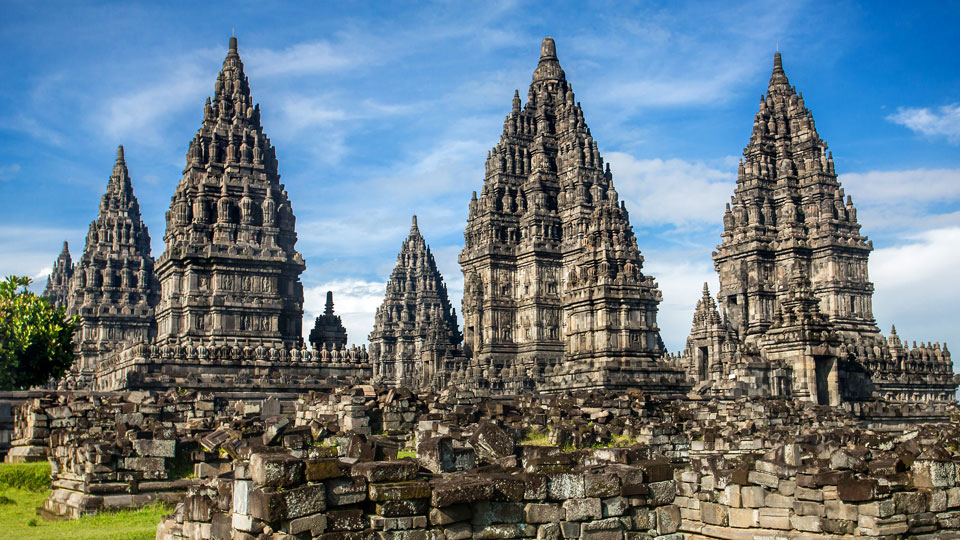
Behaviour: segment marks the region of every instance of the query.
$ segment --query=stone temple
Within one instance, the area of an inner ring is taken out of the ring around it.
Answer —
[[[777,52],[767,93],[761,100],[750,139],[742,155],[735,192],[724,212],[722,242],[712,256],[720,279],[719,303],[713,301],[706,286],[696,309],[693,326],[681,362],[702,391],[732,395],[788,396],[830,405],[867,398],[875,393],[887,399],[911,401],[952,401],[957,388],[947,344],[904,345],[893,329],[886,339],[880,333],[872,313],[873,284],[868,279],[868,257],[874,246],[860,231],[855,205],[838,182],[833,156],[815,128],[813,117],[803,98],[788,82]]]
[[[828,539],[960,538],[960,407],[953,396],[958,384],[946,345],[908,345],[892,331],[883,337],[873,319],[867,263],[871,248],[802,98],[788,83],[779,53],[748,144],[714,259],[721,286],[716,300],[705,285],[683,355],[667,354],[656,319],[661,294],[643,262],[627,213],[557,58],[554,40],[546,38],[524,105],[517,92],[500,140],[487,157],[483,188],[471,199],[460,263],[465,280],[462,335],[437,263],[414,217],[376,313],[369,348],[350,346],[330,291],[305,347],[302,324],[304,295],[293,210],[233,38],[166,216],[165,251],[155,263],[121,148],[81,258],[74,264],[65,243],[44,294],[80,317],[76,366],[56,390],[0,393],[0,443],[10,442],[7,462],[50,459],[52,488],[40,512],[68,518],[159,502],[177,505],[157,526],[157,540],[521,539],[586,540],[797,538]]]
[[[302,335],[303,289],[299,278],[306,265],[295,247],[297,239],[295,216],[280,177],[276,152],[261,125],[259,105],[254,104],[235,38],[231,38],[228,52],[215,84],[213,97],[204,104],[202,124],[187,147],[186,164],[166,215],[165,250],[154,266],[147,231],[141,220],[121,147],[97,220],[91,225],[83,257],[71,268],[68,250],[60,255],[48,284],[48,296],[66,304],[69,313],[81,315],[77,365],[62,386],[101,390],[187,388],[221,389],[225,391],[290,393],[370,377],[366,349],[346,347],[345,331],[334,352],[306,349]]]
[[[483,190],[470,201],[464,248],[459,258],[464,276],[464,347],[475,373],[492,387],[517,391],[544,388],[617,388],[640,386],[652,389],[675,390],[684,377],[675,368],[659,360],[664,351],[656,319],[661,294],[653,278],[642,273],[642,260],[625,205],[618,199],[609,165],[605,165],[557,57],[554,39],[543,39],[540,61],[534,72],[524,106],[516,92],[500,140],[488,155]]]
[[[83,321],[76,337],[77,362],[60,387],[101,391],[185,389],[212,390],[231,396],[275,394],[292,398],[304,391],[371,382],[394,388],[440,391],[451,388],[501,395],[535,392],[636,389],[673,398],[781,397],[831,405],[872,400],[945,403],[952,400],[958,384],[946,344],[909,344],[892,332],[884,338],[873,319],[867,264],[872,244],[861,232],[853,202],[839,184],[834,162],[802,98],[788,82],[779,53],[740,166],[736,189],[723,217],[724,233],[713,258],[722,284],[715,300],[705,286],[685,349],[679,356],[665,351],[656,317],[662,295],[653,277],[646,274],[627,211],[557,57],[555,42],[544,38],[525,102],[516,91],[499,140],[487,156],[482,188],[471,197],[459,262],[463,273],[462,332],[435,259],[414,218],[369,333],[370,348],[351,346],[330,294],[305,343],[303,332],[303,258],[297,250],[296,217],[280,176],[277,153],[266,134],[233,37],[199,127],[187,146],[186,163],[167,212],[163,254],[154,262],[122,146],[80,259],[73,263],[66,243],[54,266],[44,294]]]
[[[342,349],[346,347],[348,339],[347,333],[340,316],[336,315],[334,311],[333,294],[331,290],[326,293],[326,300],[324,313],[318,316],[315,321],[315,327],[310,331],[309,341],[313,348],[317,351],[324,349]]]
[[[299,277],[306,265],[294,246],[297,239],[294,214],[279,176],[276,154],[260,123],[260,108],[253,103],[234,37],[215,86],[214,97],[205,104],[202,125],[190,143],[183,178],[177,187],[167,214],[166,249],[156,265],[162,291],[157,313],[159,341],[168,345],[184,341],[247,346],[256,341],[257,345],[290,347],[302,344],[302,314],[303,292]]]
[[[394,269],[386,285],[385,299],[376,312],[374,327],[369,337],[371,362],[375,381],[385,385],[412,388],[444,389],[456,373],[463,374],[464,361],[460,345],[461,339],[456,314],[449,301],[446,287],[433,255],[418,228],[417,217],[413,215],[410,233],[403,243]]]
[[[65,385],[83,387],[90,384],[102,358],[118,352],[125,343],[153,339],[156,335],[155,308],[159,298],[159,287],[154,271],[154,260],[150,253],[150,238],[146,225],[142,222],[138,202],[133,192],[132,184],[122,146],[117,149],[116,161],[105,192],[101,200],[97,219],[90,224],[83,253],[80,259],[72,267],[67,244],[57,261],[47,285],[47,294],[66,307],[68,315],[79,315],[81,323],[77,338],[77,358]]]

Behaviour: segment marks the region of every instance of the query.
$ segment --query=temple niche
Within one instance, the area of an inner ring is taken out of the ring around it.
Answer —
[[[817,132],[812,115],[803,98],[789,82],[783,69],[781,54],[777,52],[767,94],[761,98],[752,133],[739,167],[736,189],[724,213],[722,241],[713,255],[721,286],[715,303],[706,287],[695,312],[692,329],[680,362],[701,392],[732,396],[786,396],[832,405],[877,397],[901,401],[954,401],[957,384],[946,343],[904,347],[894,329],[887,339],[880,334],[872,313],[873,286],[868,277],[868,258],[874,244],[861,234],[854,203],[839,183],[832,154]]]
[[[501,391],[552,389],[644,387],[654,391],[682,391],[683,375],[659,359],[664,351],[656,319],[661,294],[652,276],[642,273],[643,262],[624,202],[619,200],[610,166],[606,166],[558,60],[554,40],[548,37],[542,42],[540,59],[528,91],[525,105],[515,92],[510,113],[506,117],[500,141],[487,155],[483,188],[471,198],[464,247],[459,258],[464,277],[464,349],[471,358],[472,376]]]
[[[387,283],[384,301],[376,311],[373,331],[369,335],[371,361],[375,382],[390,386],[401,386],[414,389],[442,389],[453,379],[461,379],[465,365],[460,345],[461,341],[455,310],[450,304],[446,287],[435,260],[418,227],[417,217],[413,216],[410,231],[399,252],[396,265]]]

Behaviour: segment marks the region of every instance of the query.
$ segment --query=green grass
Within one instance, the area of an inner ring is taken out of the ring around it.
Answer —
[[[0,464],[0,537],[21,540],[151,540],[155,537],[157,525],[163,515],[170,513],[171,508],[158,504],[150,505],[139,509],[104,513],[75,520],[61,521],[48,521],[39,517],[36,511],[48,496],[50,467],[48,463],[33,463],[29,464]]]
[[[549,429],[545,431],[537,430],[531,430],[524,434],[523,438],[519,442],[520,445],[531,446],[555,446],[549,442]]]
[[[637,443],[636,437],[631,436],[623,434],[615,434],[611,436],[610,446],[619,447],[627,447],[636,445]]]
[[[9,464],[0,464],[0,489],[9,488],[17,488],[32,491],[44,491],[49,488],[51,471],[51,467],[49,462],[45,462]]]
[[[400,450],[397,455],[397,459],[410,458],[415,458],[417,457],[416,452],[412,451],[404,450]]]

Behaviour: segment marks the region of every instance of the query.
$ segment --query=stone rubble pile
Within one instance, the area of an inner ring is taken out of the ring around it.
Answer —
[[[684,531],[720,538],[740,537],[729,529],[749,529],[752,534],[774,534],[785,530],[795,534],[852,535],[869,538],[901,538],[905,536],[920,539],[960,538],[960,428],[955,424],[948,427],[923,427],[899,436],[875,431],[844,427],[832,429],[807,429],[803,434],[749,452],[750,443],[763,437],[745,438],[739,445],[744,454],[729,458],[721,452],[736,444],[737,438],[708,441],[706,446],[714,446],[713,455],[705,449],[698,457],[692,457],[688,469],[677,473],[678,503],[681,510]]]
[[[49,395],[43,395],[29,398],[13,411],[13,433],[10,448],[7,452],[4,459],[5,463],[19,463],[45,461],[48,456],[50,425],[50,420],[46,411],[53,405],[53,398]]]
[[[879,403],[852,411],[790,400],[668,400],[638,392],[590,392],[493,397],[460,389],[415,394],[406,389],[360,385],[304,394],[294,403],[275,398],[233,401],[212,392],[49,393],[32,397],[17,411],[16,456],[40,456],[44,448],[53,468],[52,494],[44,505],[45,512],[70,517],[156,501],[185,502],[160,528],[164,538],[336,538],[384,536],[392,538],[516,538],[527,537],[642,538],[679,533],[724,538],[856,535],[881,538],[910,533],[926,539],[956,533],[960,498],[960,409],[936,403],[896,409]],[[598,478],[615,478],[616,489],[592,487]],[[632,482],[657,492],[656,497],[626,488]],[[267,480],[276,468],[291,477],[281,481]],[[540,511],[558,518],[536,522]]]
[[[673,467],[665,460],[653,460],[645,447],[563,453],[559,449],[515,446],[512,437],[492,423],[480,425],[471,440],[473,455],[470,465],[447,472],[434,468],[447,457],[443,446],[429,459],[374,460],[350,456],[349,448],[312,445],[304,447],[262,446],[253,441],[233,464],[233,471],[190,489],[183,503],[158,526],[157,538],[167,540],[190,538],[276,539],[313,538],[450,539],[537,538],[544,539],[577,538],[600,540],[620,538],[679,538],[680,510],[673,502],[676,491]],[[427,453],[432,441],[425,441],[420,448]]]
[[[49,458],[52,468],[52,493],[42,507],[49,513],[73,518],[103,510],[143,505],[158,500],[170,502],[181,500],[186,487],[195,482],[187,477],[193,472],[190,455],[195,446],[190,442],[193,434],[206,431],[217,423],[215,417],[225,413],[226,403],[209,393],[190,393],[182,395],[172,391],[164,394],[132,392],[123,395],[65,394],[37,399],[21,410],[21,417],[35,421],[32,434],[37,435],[44,416],[49,430]]]

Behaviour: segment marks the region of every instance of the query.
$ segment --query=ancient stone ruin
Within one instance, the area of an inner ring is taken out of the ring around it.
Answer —
[[[517,92],[499,143],[488,154],[483,189],[471,201],[460,261],[464,276],[464,349],[472,359],[473,375],[488,386],[516,392],[540,389],[645,387],[668,391],[681,391],[685,379],[678,370],[659,360],[664,351],[656,316],[661,294],[652,277],[641,273],[643,261],[623,203],[618,199],[609,165],[605,165],[559,62],[553,38],[545,38],[524,106]]]
[[[371,358],[375,380],[383,384],[413,388],[444,388],[456,373],[463,373],[465,364],[460,346],[461,339],[455,311],[450,305],[445,284],[432,254],[418,228],[417,217],[413,216],[410,232],[397,257],[397,263],[387,283],[384,302],[377,310],[373,329],[369,337]]]
[[[897,401],[956,401],[957,381],[946,344],[923,344],[904,347],[894,328],[887,339],[881,335],[872,314],[873,285],[867,277],[868,256],[874,245],[860,232],[856,209],[838,181],[832,154],[815,129],[812,114],[785,75],[781,55],[777,52],[767,92],[755,118],[753,132],[739,167],[737,186],[723,217],[722,242],[713,256],[720,280],[719,309],[706,287],[697,306],[691,333],[679,362],[698,385],[698,391],[731,396],[783,396],[832,405],[878,396]]]
[[[778,53],[768,91],[761,103],[714,259],[722,286],[716,300],[705,285],[682,355],[665,352],[656,318],[661,295],[643,263],[627,214],[558,60],[554,41],[547,37],[524,105],[517,92],[501,138],[487,158],[483,188],[471,201],[460,263],[465,277],[463,340],[435,259],[413,218],[365,347],[350,346],[331,291],[305,346],[302,334],[303,295],[295,219],[236,48],[234,37],[167,214],[166,249],[155,265],[121,149],[82,256],[74,266],[65,243],[44,294],[82,317],[77,364],[58,389],[0,395],[0,447],[9,462],[49,459],[54,477],[42,513],[68,518],[160,501],[173,505],[157,528],[157,539],[356,540],[576,539],[591,540],[960,538],[960,410],[954,397],[958,384],[946,345],[907,345],[894,332],[882,337],[872,316],[867,241],[801,96],[789,85]]]
[[[67,314],[80,316],[75,365],[62,384],[72,387],[90,386],[101,359],[120,351],[126,343],[153,339],[156,335],[155,307],[159,297],[159,287],[154,271],[154,260],[150,254],[150,237],[146,226],[141,219],[139,204],[133,192],[132,183],[121,146],[117,150],[116,161],[105,192],[101,200],[97,219],[90,223],[83,254],[73,266],[66,242],[52,272],[44,294],[67,309]]]

